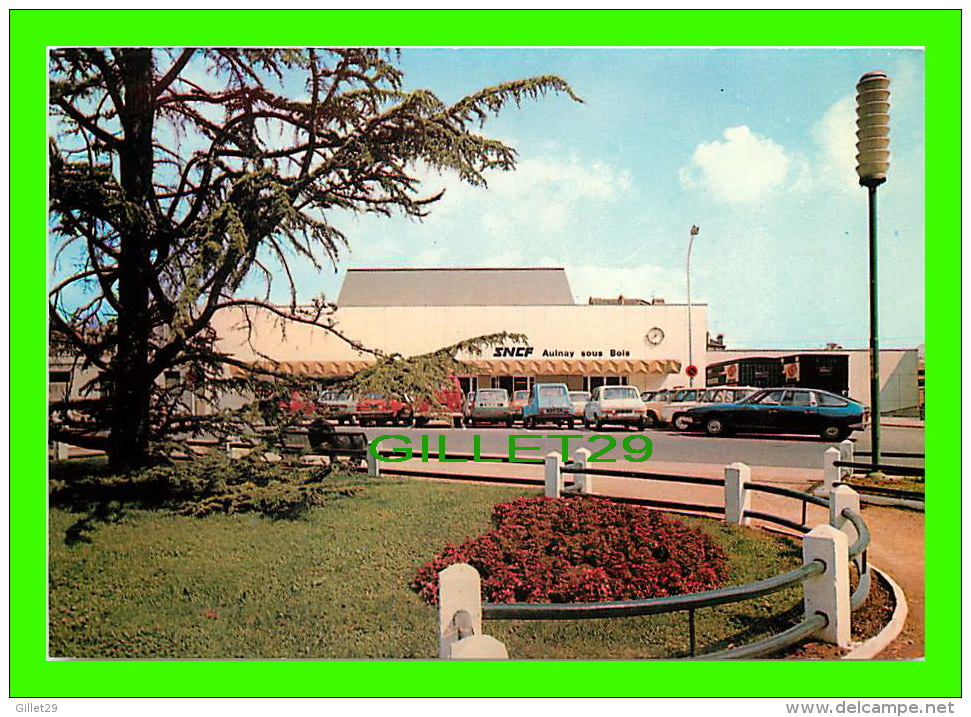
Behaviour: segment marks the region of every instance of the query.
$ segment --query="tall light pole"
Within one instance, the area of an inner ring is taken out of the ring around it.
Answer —
[[[690,280],[690,265],[691,251],[694,239],[699,234],[699,226],[693,225],[690,230],[686,264],[687,284],[688,344],[688,360],[689,366],[694,367],[693,356],[692,325],[691,281]],[[694,376],[689,374],[689,386],[693,388],[694,380]]]
[[[876,188],[886,181],[886,175],[889,168],[889,135],[890,79],[884,71],[873,71],[863,75],[856,86],[857,94],[857,171],[860,185],[866,187],[868,192],[869,274],[869,308],[870,318],[869,352],[870,364],[871,448],[872,471],[876,472],[881,459],[880,446],[880,397],[877,260],[877,215]]]

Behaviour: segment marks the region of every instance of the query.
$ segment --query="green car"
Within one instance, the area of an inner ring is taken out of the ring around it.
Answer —
[[[467,405],[466,423],[470,426],[475,426],[480,423],[501,423],[509,427],[513,425],[514,416],[510,408],[508,392],[504,389],[498,388],[476,390]]]

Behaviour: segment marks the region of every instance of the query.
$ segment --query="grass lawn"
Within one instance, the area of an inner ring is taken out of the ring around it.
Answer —
[[[447,542],[458,543],[489,530],[492,505],[523,495],[539,495],[538,490],[382,478],[368,483],[360,494],[331,501],[298,520],[271,520],[250,515],[183,517],[161,511],[123,511],[79,533],[75,526],[81,516],[58,508],[50,512],[50,655],[55,657],[356,658],[434,658],[437,653],[437,608],[425,605],[408,587],[418,568],[437,554]],[[484,630],[505,642],[512,658],[648,658],[686,655],[688,640],[687,613],[626,619],[540,622],[486,621]],[[701,609],[697,614],[698,647],[703,652],[747,642],[795,623],[801,614],[801,592],[798,588],[732,606]],[[685,519],[709,532],[731,557],[729,584],[740,584],[781,572],[800,563],[798,545],[754,530],[738,529],[713,520]]]

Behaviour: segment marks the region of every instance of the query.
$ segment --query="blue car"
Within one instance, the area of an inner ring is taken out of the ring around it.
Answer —
[[[542,423],[555,423],[558,427],[565,423],[572,429],[575,421],[572,403],[566,383],[538,383],[533,386],[528,402],[523,407],[523,428],[533,428]]]
[[[869,419],[869,410],[860,402],[819,389],[797,388],[771,388],[761,390],[745,399],[734,403],[705,405],[689,409],[682,415],[688,430],[704,430],[708,435],[717,436],[738,432],[818,435],[826,441],[842,441],[854,430],[863,430]]]

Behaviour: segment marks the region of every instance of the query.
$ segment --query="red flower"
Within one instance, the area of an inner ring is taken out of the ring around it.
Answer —
[[[726,576],[726,558],[721,549],[701,532],[652,510],[594,498],[573,499],[521,498],[495,506],[493,513],[494,530],[460,546],[447,545],[443,553],[420,569],[411,586],[429,604],[437,603],[438,572],[455,562],[466,562],[479,570],[484,598],[491,602],[583,602],[637,599],[701,591],[718,586]]]

